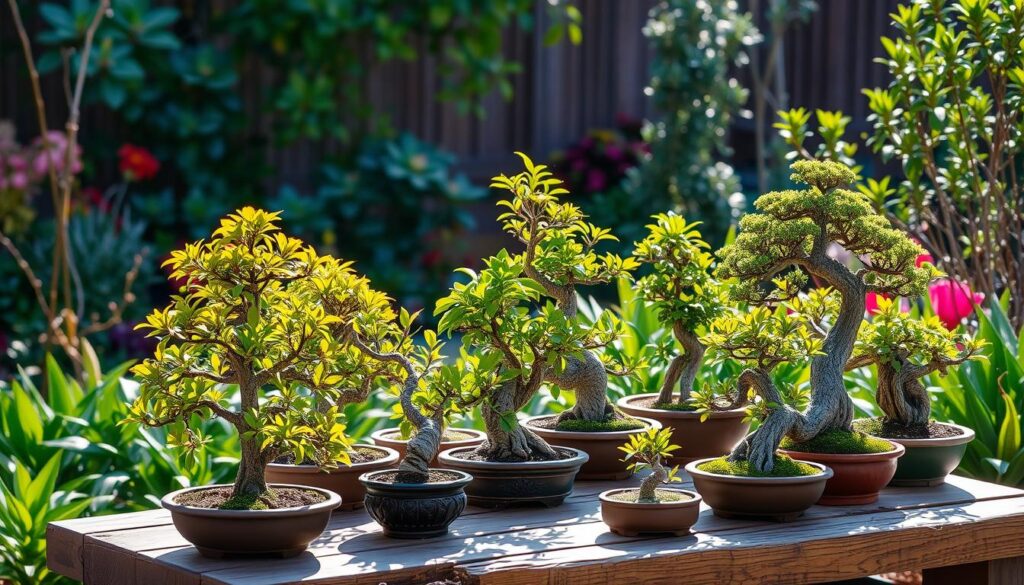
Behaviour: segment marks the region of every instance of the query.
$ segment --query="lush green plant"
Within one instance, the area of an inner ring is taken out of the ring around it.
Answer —
[[[731,167],[720,160],[729,153],[725,143],[725,131],[732,116],[746,100],[746,92],[734,78],[729,77],[732,68],[747,63],[745,47],[757,42],[758,34],[748,15],[739,13],[735,1],[715,2],[704,0],[664,0],[653,8],[644,32],[654,46],[650,86],[656,109],[665,115],[661,121],[651,124],[644,130],[651,154],[640,167],[630,188],[634,197],[650,206],[644,210],[634,210],[635,216],[646,216],[665,209],[672,209],[687,217],[704,221],[708,241],[721,244],[733,218],[733,210],[743,206],[739,182]],[[640,239],[640,234],[623,233],[631,239]]]
[[[618,448],[625,453],[624,461],[629,463],[628,469],[637,472],[650,469],[651,473],[644,478],[640,486],[637,501],[645,503],[654,503],[658,501],[657,489],[661,484],[682,481],[678,474],[678,466],[668,469],[662,464],[662,460],[671,456],[672,452],[678,450],[680,446],[671,444],[672,430],[668,428],[658,429],[651,428],[644,432],[631,435],[628,441]]]
[[[240,434],[242,459],[233,495],[251,497],[268,492],[263,472],[268,463],[285,454],[326,467],[349,461],[350,440],[346,437],[339,405],[364,400],[379,378],[400,379],[398,360],[380,358],[382,354],[402,354],[411,346],[409,322],[399,325],[386,296],[375,290],[346,263],[318,254],[299,240],[282,235],[277,226],[278,214],[245,208],[225,218],[211,240],[192,243],[171,257],[172,277],[186,280],[182,295],[165,308],[155,310],[142,325],[160,340],[155,356],[131,369],[141,382],[140,396],[132,405],[129,420],[152,426],[170,425],[173,444],[191,452],[206,443],[195,422],[211,414],[229,421]],[[241,402],[237,411],[226,404],[223,384],[238,384]]]
[[[579,207],[559,200],[558,196],[569,193],[544,165],[534,165],[526,155],[519,153],[527,170],[511,177],[501,175],[493,178],[492,186],[509,191],[509,199],[499,200],[498,205],[509,210],[499,216],[503,229],[525,245],[525,250],[518,262],[524,274],[539,286],[544,296],[556,302],[551,310],[586,335],[586,327],[579,325],[576,286],[607,283],[621,276],[628,276],[638,265],[635,259],[621,257],[613,253],[600,254],[594,249],[601,241],[616,241],[610,230],[589,223]],[[593,351],[609,344],[621,327],[609,313],[596,328],[611,336],[560,355],[557,367],[547,369],[542,376],[542,380],[575,392],[575,406],[559,415],[559,422],[574,418],[601,423],[620,416],[607,401],[607,373],[625,375],[639,364],[627,364],[622,369],[604,361]]]
[[[767,193],[754,202],[759,213],[748,214],[740,221],[740,232],[734,243],[720,250],[719,276],[739,279],[729,290],[733,297],[756,306],[794,297],[809,273],[833,289],[839,296],[838,311],[826,334],[819,322],[815,324],[823,337],[820,353],[812,358],[810,402],[806,413],[784,407],[773,408],[750,438],[732,456],[751,459],[754,466],[767,472],[773,463],[774,453],[784,435],[802,443],[827,430],[850,430],[854,410],[843,381],[843,371],[853,349],[864,314],[865,301],[868,291],[884,295],[920,295],[936,272],[928,262],[917,268],[916,260],[924,251],[874,211],[864,196],[843,188],[856,178],[849,168],[831,161],[799,161],[793,164],[793,180],[809,185],[806,189]],[[865,267],[856,273],[828,256],[828,247],[834,243],[863,258]],[[753,389],[771,402],[777,402],[775,393],[764,374],[751,379]],[[773,282],[774,288],[762,287]]]
[[[674,336],[684,350],[672,358],[658,397],[658,404],[671,404],[677,387],[679,392],[677,404],[688,405],[698,371],[702,364],[705,348],[698,338],[698,331],[720,314],[723,308],[721,284],[709,273],[714,261],[712,255],[706,251],[710,246],[702,239],[696,223],[687,223],[684,217],[671,213],[654,215],[655,223],[648,225],[649,235],[636,244],[633,256],[638,263],[651,265],[652,272],[638,280],[636,285],[641,297],[655,309],[661,322],[671,327]]]

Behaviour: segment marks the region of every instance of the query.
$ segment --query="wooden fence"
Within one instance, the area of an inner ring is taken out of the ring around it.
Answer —
[[[496,95],[486,98],[486,118],[458,115],[453,106],[437,102],[432,96],[439,82],[431,59],[377,67],[366,81],[374,103],[389,115],[394,125],[457,154],[465,171],[477,179],[507,165],[512,150],[525,150],[540,158],[582,136],[590,128],[611,126],[618,113],[644,118],[653,114],[643,92],[648,76],[649,49],[641,31],[654,0],[575,0],[584,15],[582,45],[545,47],[536,32],[507,31],[505,49],[510,58],[523,63],[523,73],[514,78],[515,98],[506,102]],[[897,0],[819,0],[819,9],[808,23],[791,30],[785,41],[785,70],[790,104],[844,110],[861,122],[866,114],[866,102],[859,90],[886,84],[885,71],[871,60],[880,53],[879,37],[890,32],[888,13],[894,11]],[[0,17],[0,118],[14,119],[25,137],[35,131],[30,94],[6,8]],[[333,150],[332,145],[302,142],[283,149],[267,147],[266,158],[275,170],[275,181],[305,185],[325,154]],[[270,78],[255,70],[243,76],[238,89],[255,124],[267,123],[256,115]],[[93,127],[116,131],[116,117],[92,107],[83,120],[83,133]],[[733,143],[749,145],[752,123],[738,120],[732,133]],[[61,96],[60,79],[46,79],[46,93]],[[64,116],[57,99],[51,99],[51,120],[62,120]],[[215,0],[216,7],[240,0]],[[537,7],[538,18],[544,18],[543,6]],[[747,149],[738,149],[737,156],[743,157]]]

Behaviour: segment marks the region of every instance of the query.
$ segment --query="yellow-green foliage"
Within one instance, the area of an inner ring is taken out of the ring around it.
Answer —
[[[167,307],[155,310],[140,327],[159,340],[155,356],[132,368],[140,383],[140,395],[131,407],[131,419],[151,426],[170,425],[169,441],[189,452],[206,441],[193,426],[194,416],[219,415],[238,427],[244,441],[256,441],[263,456],[292,453],[297,461],[310,460],[325,466],[348,461],[349,442],[339,405],[363,397],[378,380],[396,379],[404,375],[393,363],[375,360],[366,350],[408,352],[411,346],[408,322],[400,325],[387,297],[374,289],[345,262],[319,255],[300,240],[283,235],[277,226],[278,214],[246,207],[224,218],[210,240],[188,244],[165,263],[172,268],[172,277],[187,282]],[[227,384],[239,385],[243,410],[233,411],[223,391]]]
[[[786,436],[781,443],[781,448],[799,452],[830,454],[866,454],[891,452],[895,446],[889,441],[854,431],[834,430],[821,433],[808,441],[796,443]]]
[[[769,473],[761,472],[756,469],[747,460],[729,461],[725,456],[701,464],[697,467],[702,471],[720,475],[754,477],[791,477],[819,475],[823,472],[814,466],[803,463],[783,455],[776,455],[773,468]]]
[[[681,447],[671,443],[672,435],[672,429],[668,428],[657,429],[651,428],[643,432],[631,435],[628,441],[618,448],[626,454],[622,461],[629,463],[628,469],[637,472],[651,468],[656,463],[660,463],[670,457],[672,453]],[[678,466],[668,469],[666,482],[674,482],[681,481],[677,474]]]

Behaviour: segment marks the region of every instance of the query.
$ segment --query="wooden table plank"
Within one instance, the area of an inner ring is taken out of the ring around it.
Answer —
[[[203,559],[176,532],[163,511],[113,521],[105,531],[103,519],[93,518],[60,523],[57,528],[81,538],[85,576],[114,563],[121,568],[103,578],[104,584],[169,583],[176,585],[198,585],[206,583],[289,583],[293,582],[358,583],[363,576],[367,583],[435,577],[465,568],[467,578],[484,578],[492,572],[505,572],[503,561],[515,563],[529,557],[562,551],[600,549],[607,545],[632,549],[636,542],[654,542],[650,539],[629,539],[608,534],[600,520],[597,493],[611,487],[621,487],[623,482],[579,482],[574,495],[561,508],[494,511],[472,508],[454,524],[448,537],[426,541],[406,541],[384,538],[362,510],[336,514],[324,535],[301,557],[287,560]],[[877,505],[837,508],[814,507],[800,523],[827,524],[833,520],[922,507],[960,506],[979,501],[1024,495],[1021,490],[953,477],[948,485],[930,489],[904,488],[886,490]],[[746,533],[780,526],[760,522],[719,519],[705,509],[695,530],[708,539],[726,533]],[[57,571],[75,576],[74,552],[64,555],[73,559]],[[602,558],[603,551],[595,550],[594,558]],[[781,525],[783,531],[795,525]],[[550,540],[553,534],[564,540]]]

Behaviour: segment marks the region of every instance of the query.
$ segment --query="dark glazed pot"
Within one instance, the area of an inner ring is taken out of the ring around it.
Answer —
[[[965,454],[967,446],[975,437],[975,432],[970,428],[950,423],[939,423],[948,426],[955,427],[961,431],[961,435],[951,437],[916,439],[897,439],[882,437],[889,441],[903,445],[905,449],[904,455],[898,459],[896,471],[888,485],[902,487],[930,487],[944,484],[947,476],[956,469]]]
[[[637,491],[637,488],[619,488],[600,493],[602,519],[614,533],[630,537],[648,533],[670,533],[680,537],[690,534],[690,528],[698,521],[701,496],[692,491],[664,488],[659,488],[658,491],[671,491],[691,498],[677,502],[653,503],[626,502],[613,499],[609,496],[624,492]]]
[[[400,430],[393,429],[382,429],[371,433],[371,440],[373,444],[387,447],[394,450],[399,454],[399,458],[405,457],[408,440],[402,439]],[[487,435],[479,430],[458,428],[448,430],[471,434],[473,438],[454,441],[442,441],[438,452],[457,447],[476,447],[483,443]],[[444,467],[436,456],[430,464],[431,467]]]
[[[292,484],[326,489],[338,494],[342,499],[342,503],[336,510],[350,510],[363,507],[363,499],[366,491],[359,478],[363,473],[393,467],[399,459],[399,454],[392,449],[379,446],[357,445],[358,448],[375,450],[384,453],[384,457],[376,460],[345,466],[326,472],[313,465],[268,464],[265,474],[267,482]]]
[[[466,506],[464,488],[473,478],[468,474],[454,470],[443,470],[459,477],[453,480],[418,484],[383,481],[376,478],[389,471],[377,471],[365,473],[358,478],[367,489],[364,501],[367,512],[382,527],[384,535],[395,538],[416,539],[431,538],[447,534],[450,524],[461,515]]]
[[[625,396],[616,403],[620,410],[632,416],[656,420],[665,428],[673,429],[672,442],[680,446],[668,461],[674,465],[683,465],[697,459],[720,457],[731,452],[734,447],[746,436],[750,426],[749,421],[744,421],[746,410],[741,408],[733,410],[709,412],[707,420],[701,422],[701,414],[696,412],[663,410],[637,405],[637,401],[659,396],[655,393]]]
[[[727,518],[764,518],[785,522],[795,520],[820,499],[827,482],[833,475],[832,470],[821,464],[803,461],[821,470],[821,475],[790,477],[750,477],[721,475],[701,471],[698,466],[714,458],[692,461],[685,468],[692,478],[696,489],[716,515]]]
[[[307,486],[283,484],[273,484],[269,487],[304,489],[324,493],[325,501],[307,506],[268,510],[224,510],[192,507],[179,504],[174,501],[180,494],[217,487],[232,487],[223,485],[187,488],[168,494],[161,499],[162,506],[170,511],[173,523],[181,535],[196,547],[201,555],[212,558],[220,558],[232,555],[268,555],[286,558],[300,554],[325,530],[333,510],[341,504],[341,498],[335,492]]]
[[[809,453],[780,449],[780,452],[793,458],[826,465],[834,471],[833,477],[828,481],[823,494],[818,504],[829,506],[837,506],[867,504],[877,501],[880,490],[888,484],[895,474],[898,458],[906,451],[902,445],[894,443],[895,448],[890,452],[866,454],[835,454]]]
[[[541,415],[527,418],[524,424],[531,430],[550,444],[582,451],[588,454],[589,460],[582,466],[576,480],[622,480],[631,476],[632,472],[627,469],[628,464],[622,461],[623,453],[618,448],[626,442],[631,435],[644,432],[650,428],[661,428],[661,424],[657,421],[640,417],[634,417],[648,424],[644,428],[625,431],[596,432],[564,431],[541,428],[532,423],[539,419],[552,418],[556,415]]]
[[[572,491],[575,477],[588,458],[587,453],[574,449],[555,446],[573,452],[575,456],[569,459],[549,461],[503,462],[477,461],[459,458],[458,454],[471,452],[474,448],[463,447],[440,452],[439,459],[446,468],[460,470],[472,474],[473,480],[465,489],[471,505],[492,508],[527,503],[536,503],[551,507],[560,505]]]

